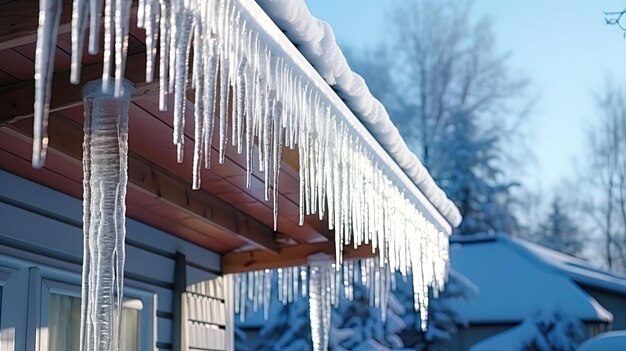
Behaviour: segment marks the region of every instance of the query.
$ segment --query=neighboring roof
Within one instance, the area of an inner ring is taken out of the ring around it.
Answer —
[[[526,250],[540,260],[549,265],[557,268],[566,274],[576,282],[582,285],[596,288],[620,294],[626,295],[626,276],[600,269],[591,265],[588,261],[559,252],[539,245],[515,238],[508,238],[522,249]]]
[[[517,239],[504,235],[480,235],[453,238],[451,242],[451,267],[468,278],[480,289],[479,294],[473,299],[467,302],[454,302],[460,312],[472,323],[489,323],[518,322],[541,309],[549,307],[563,310],[584,321],[612,322],[613,316],[575,282],[568,271],[561,268],[556,262],[563,262],[562,256],[554,251]],[[594,280],[599,284],[605,284],[605,281],[590,273],[584,276],[589,280]]]
[[[621,330],[619,331],[614,331],[601,334],[584,342],[584,343],[579,346],[578,351],[624,351],[626,347],[626,331]]]
[[[287,36],[324,79],[337,93],[404,172],[452,226],[458,226],[461,221],[461,214],[454,204],[435,183],[428,171],[404,141],[395,125],[391,121],[385,108],[370,92],[363,78],[351,70],[335,39],[333,31],[330,25],[312,16],[303,0],[257,0],[257,2],[276,24],[284,31]]]

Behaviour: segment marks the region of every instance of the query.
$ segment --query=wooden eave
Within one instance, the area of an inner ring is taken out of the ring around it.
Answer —
[[[202,172],[202,189],[191,191],[191,167],[193,136],[191,123],[187,123],[184,163],[176,163],[175,148],[172,144],[172,113],[158,111],[158,83],[145,83],[145,56],[144,31],[137,29],[132,16],[126,77],[137,86],[132,97],[129,126],[129,182],[127,200],[127,216],[224,255],[224,272],[231,272],[254,269],[305,263],[307,255],[315,248],[332,254],[333,236],[326,223],[308,215],[303,226],[298,226],[299,206],[299,189],[297,152],[285,150],[279,187],[279,213],[277,232],[273,230],[273,204],[264,200],[263,174],[253,173],[250,188],[246,187],[245,157],[237,153],[233,146],[228,147],[224,164],[218,164],[217,138],[214,138],[211,168]],[[82,138],[83,111],[80,90],[82,84],[101,76],[102,55],[91,56],[84,52],[80,86],[69,84],[71,1],[66,0],[56,51],[49,127],[50,147],[46,167],[35,171],[31,165],[32,127],[34,84],[34,62],[38,0],[20,0],[0,4],[0,168],[77,198],[82,198]],[[242,262],[240,251],[259,250]],[[193,101],[187,101],[188,115],[193,113]],[[371,255],[371,249],[358,251],[358,256]]]

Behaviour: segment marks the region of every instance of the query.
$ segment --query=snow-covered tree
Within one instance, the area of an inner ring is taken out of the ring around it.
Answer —
[[[403,349],[403,343],[397,334],[407,326],[401,317],[405,312],[405,307],[392,294],[389,299],[385,321],[383,321],[380,309],[371,306],[369,293],[361,284],[354,284],[354,297],[352,301],[342,298],[338,307],[333,312],[329,351],[367,350],[390,351]]]
[[[582,234],[574,220],[568,213],[566,206],[560,198],[556,197],[552,202],[550,211],[546,219],[538,225],[536,236],[538,244],[575,256],[580,255],[583,247],[582,242],[583,241]]]
[[[584,328],[582,323],[578,319],[563,311],[558,309],[546,308],[530,316],[519,325],[511,329],[484,340],[472,347],[469,351],[486,351],[499,350],[522,351],[575,351],[579,343],[584,338]]]
[[[304,297],[291,303],[284,305],[276,300],[272,301],[273,305],[278,306],[278,312],[272,315],[263,325],[259,333],[260,337],[263,341],[257,349],[259,351],[303,351],[312,349],[310,325],[308,315],[308,300]]]
[[[245,331],[240,328],[235,328],[234,332],[235,336],[235,350],[238,351],[252,351],[248,344],[248,337]]]
[[[510,75],[507,56],[496,49],[491,24],[485,20],[474,22],[470,16],[470,4],[464,1],[440,1],[426,0],[402,2],[391,17],[391,27],[395,29],[394,42],[369,51],[360,58],[350,56],[352,67],[366,78],[374,95],[380,98],[404,137],[423,162],[438,183],[456,203],[465,220],[457,232],[467,234],[482,232],[514,232],[518,226],[513,213],[514,198],[510,192],[515,183],[508,180],[501,163],[513,155],[504,144],[517,135],[519,124],[529,104],[525,96],[527,83]]]
[[[398,288],[394,293],[407,309],[403,317],[406,326],[399,334],[406,348],[425,351],[442,350],[443,344],[451,339],[453,335],[457,332],[459,327],[466,327],[468,322],[456,309],[451,302],[470,299],[478,293],[478,288],[465,277],[455,271],[451,271],[444,289],[436,299],[431,299],[429,306],[429,316],[426,333],[421,331],[419,315],[412,308],[413,300],[412,291],[403,280],[398,283]]]

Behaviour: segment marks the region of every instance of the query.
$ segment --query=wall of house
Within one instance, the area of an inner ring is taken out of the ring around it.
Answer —
[[[457,351],[468,350],[475,344],[487,338],[494,336],[507,330],[515,326],[515,325],[498,324],[488,325],[472,325],[469,327],[464,329],[460,328],[457,334],[455,334],[449,342],[444,345],[446,349]]]
[[[466,351],[479,342],[506,331],[518,325],[519,324],[505,323],[500,324],[477,324],[471,325],[467,328],[460,328],[457,334],[453,336],[449,342],[445,344],[445,348],[451,351]],[[592,337],[606,331],[606,324],[590,322],[584,323],[585,339]]]
[[[3,351],[8,337],[15,346],[9,349],[20,350],[30,349],[40,339],[40,333],[33,335],[27,331],[33,322],[26,312],[26,306],[31,306],[33,282],[51,282],[71,290],[80,285],[80,276],[82,261],[82,201],[68,196],[4,171],[0,170],[0,286],[3,295],[11,293],[12,300],[2,299],[2,318],[0,322],[0,344]],[[189,288],[183,290],[194,291],[194,284],[215,278],[221,269],[219,255],[139,222],[129,219],[127,223],[127,236],[125,278],[126,291],[132,296],[140,297],[148,311],[144,324],[141,333],[142,340],[149,342],[146,349],[172,350],[174,308],[175,272],[182,272],[176,268],[177,252],[185,256],[183,273]]]
[[[601,290],[594,288],[583,286],[584,289],[606,309],[613,314],[614,319],[612,325],[612,330],[626,330],[626,295],[623,295],[612,292]]]

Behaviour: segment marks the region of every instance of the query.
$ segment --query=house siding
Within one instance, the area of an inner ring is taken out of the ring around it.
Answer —
[[[583,286],[584,289],[606,309],[613,314],[613,322],[611,325],[611,330],[626,330],[626,295],[618,294],[616,293]]]
[[[0,257],[9,257],[37,266],[43,266],[69,273],[76,277],[80,277],[82,262],[82,201],[37,184],[7,172],[0,170]],[[131,219],[127,219],[127,237],[125,275],[125,286],[153,294],[155,298],[155,307],[154,318],[156,322],[154,342],[154,349],[172,350],[175,265],[177,253],[185,255],[186,284],[190,285],[216,278],[221,270],[220,255],[164,232]],[[26,341],[18,340],[26,336],[18,330],[16,336],[16,350],[21,350]]]
[[[494,324],[492,325],[472,325],[467,329],[460,328],[459,330],[449,341],[445,343],[444,348],[451,350],[468,350],[477,343],[483,340],[503,332],[515,326],[514,324]]]

